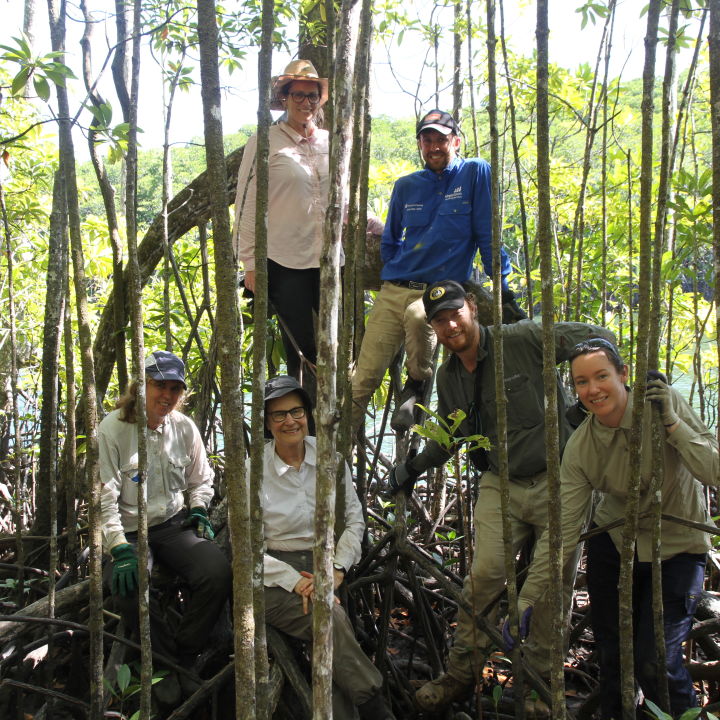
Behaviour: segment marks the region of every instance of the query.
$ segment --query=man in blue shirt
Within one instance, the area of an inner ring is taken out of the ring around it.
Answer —
[[[438,279],[448,279],[463,282],[470,278],[475,254],[479,249],[486,274],[492,275],[492,213],[490,165],[479,158],[463,159],[457,155],[461,143],[460,128],[450,114],[436,109],[427,113],[418,123],[416,136],[426,168],[401,178],[395,183],[381,244],[381,255],[384,265],[381,275],[383,283],[369,316],[357,365],[352,380],[353,408],[353,428],[360,425],[369,399],[380,384],[388,367],[404,341],[408,376],[391,421],[392,428],[398,432],[406,431],[412,425],[415,402],[423,397],[426,382],[432,375],[432,359],[436,343],[435,333],[426,322],[422,299],[424,289]],[[503,249],[501,264],[504,321],[513,321],[525,317],[506,281],[511,269],[509,259]]]

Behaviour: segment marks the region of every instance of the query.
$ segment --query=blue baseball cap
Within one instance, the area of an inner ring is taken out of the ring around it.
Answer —
[[[156,350],[149,355],[145,361],[145,376],[159,381],[177,381],[182,383],[184,388],[187,389],[185,381],[185,365],[181,358],[168,351],[160,350]]]

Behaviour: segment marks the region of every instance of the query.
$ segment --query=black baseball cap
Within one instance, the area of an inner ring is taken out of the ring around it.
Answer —
[[[435,130],[445,135],[454,134],[460,136],[460,129],[457,123],[449,113],[437,109],[433,109],[420,119],[417,125],[416,132],[416,138],[422,131],[430,129]]]
[[[145,359],[145,376],[159,381],[177,381],[182,383],[184,388],[187,389],[185,381],[185,366],[183,360],[169,351],[159,350],[155,350]]]
[[[425,289],[422,297],[426,315],[426,320],[429,324],[432,319],[439,311],[447,309],[458,309],[464,306],[467,294],[467,290],[460,283],[450,280],[446,280],[434,283]]]

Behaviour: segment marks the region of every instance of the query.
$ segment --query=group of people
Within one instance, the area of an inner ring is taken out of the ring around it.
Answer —
[[[477,250],[488,274],[492,269],[490,167],[482,160],[460,158],[460,129],[450,114],[434,109],[418,121],[416,140],[426,167],[396,181],[382,237],[383,283],[369,316],[358,362],[351,376],[354,426],[362,423],[367,403],[402,344],[407,354],[407,381],[394,409],[393,428],[402,433],[412,425],[416,400],[426,394],[437,342],[450,353],[436,374],[438,412],[443,418],[459,408],[466,414],[455,436],[486,435],[491,449],[471,451],[471,460],[480,474],[474,525],[476,553],[462,592],[473,613],[460,612],[446,673],[419,688],[414,699],[421,711],[436,712],[472,693],[494,645],[475,621],[501,595],[506,583],[499,478],[494,339],[500,328],[479,325],[475,298],[467,286]],[[318,114],[328,95],[328,84],[308,61],[297,60],[273,81],[273,106],[287,113],[270,131],[268,235],[268,293],[280,319],[289,375],[269,379],[265,391],[266,445],[262,494],[266,617],[269,623],[293,636],[311,641],[312,562],[316,467],[312,413],[314,385],[304,382],[316,359],[313,314],[319,306],[319,260],[328,181],[328,133],[318,126]],[[184,579],[191,592],[176,640],[177,656],[192,666],[230,592],[231,574],[227,558],[215,543],[207,509],[213,495],[212,474],[198,430],[179,409],[186,386],[182,360],[169,352],[155,350],[146,362],[148,543],[153,556]],[[556,363],[569,361],[572,383],[587,416],[577,427],[561,411],[560,422],[564,610],[569,614],[579,553],[578,538],[587,523],[594,489],[603,493],[593,519],[599,529],[625,517],[633,396],[627,385],[628,370],[608,329],[583,323],[555,324]],[[501,266],[504,320],[513,322],[502,327],[512,541],[517,550],[530,539],[536,542],[531,565],[519,595],[520,639],[504,627],[509,646],[522,639],[525,657],[541,675],[549,675],[551,612],[547,595],[549,558],[542,331],[526,319],[507,283],[511,263],[503,252]],[[658,406],[666,444],[662,507],[687,520],[710,522],[702,486],[717,483],[718,443],[679,394],[656,374],[649,380],[644,411],[641,508],[650,505],[652,404]],[[107,570],[108,581],[130,623],[137,614],[137,463],[136,386],[99,425],[104,543],[113,560]],[[668,683],[674,716],[697,703],[692,683],[682,660],[682,648],[703,583],[707,534],[662,521],[663,602]],[[593,625],[601,671],[602,720],[621,717],[617,586],[621,529],[615,526],[588,541],[587,566]],[[390,720],[394,717],[382,694],[383,677],[358,644],[342,607],[336,604],[333,617],[333,715]],[[642,515],[638,533],[634,581],[636,678],[645,697],[658,702],[656,640],[652,624],[650,521]],[[239,172],[235,232],[237,255],[245,268],[245,288],[254,289],[255,138],[249,139]],[[336,589],[358,559],[365,525],[348,466],[341,488],[346,515],[335,547],[334,582]],[[430,441],[417,456],[392,468],[388,481],[391,491],[411,493],[421,474],[448,461],[448,449]],[[558,407],[567,407],[564,388],[558,379]]]

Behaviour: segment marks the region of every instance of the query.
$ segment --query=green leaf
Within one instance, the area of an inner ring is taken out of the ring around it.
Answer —
[[[651,717],[654,717],[658,720],[672,720],[671,716],[663,711],[655,704],[653,702],[646,698],[645,703],[647,707],[652,713]]]
[[[493,687],[492,696],[493,702],[496,708],[499,703],[503,693],[503,689],[501,685],[498,684]]]
[[[119,667],[117,675],[117,681],[119,689],[124,693],[128,687],[130,683],[131,677],[131,672],[129,666],[126,664],[124,664]]]
[[[46,102],[50,99],[50,87],[45,77],[35,75],[33,79],[34,88],[39,98]]]
[[[11,89],[13,95],[20,95],[22,94],[31,74],[31,67],[23,67],[13,79]]]

